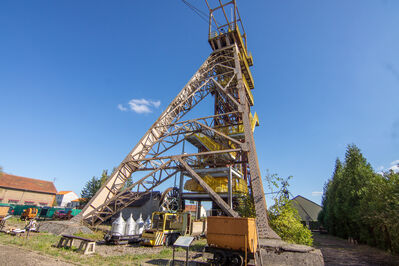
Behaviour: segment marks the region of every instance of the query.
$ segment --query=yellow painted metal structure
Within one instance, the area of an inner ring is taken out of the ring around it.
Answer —
[[[203,179],[215,192],[220,193],[227,193],[228,191],[228,180],[227,176],[225,177],[213,177],[210,175],[204,175]],[[234,177],[233,180],[232,189],[233,187],[233,193],[247,194],[248,192],[248,187],[246,181],[243,179]],[[204,190],[196,180],[192,179],[185,181],[184,189],[189,191],[196,192],[205,192]]]
[[[201,133],[197,133],[192,135],[187,140],[197,146],[198,146],[198,143],[209,151],[223,150],[225,148],[223,146],[215,141],[211,138]],[[228,193],[228,177],[214,177],[209,174],[202,177],[205,182],[217,193]],[[242,124],[219,128],[214,128],[222,133],[234,138],[236,137],[241,138],[244,133],[244,126]],[[235,177],[233,180],[232,189],[233,187],[233,193],[248,194],[248,187],[247,183],[244,179]],[[189,191],[196,192],[206,192],[197,181],[193,179],[188,179],[184,185],[184,189]],[[256,126],[259,126],[259,119],[257,113],[254,114],[250,113],[250,118],[251,128],[253,132]],[[229,156],[234,159],[236,159],[236,152],[231,152],[223,156]],[[237,148],[233,143],[229,142],[230,148]]]

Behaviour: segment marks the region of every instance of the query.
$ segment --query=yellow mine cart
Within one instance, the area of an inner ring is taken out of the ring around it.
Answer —
[[[258,240],[255,221],[255,218],[239,218],[220,216],[212,216],[207,218],[207,244],[206,251],[214,255],[214,262],[218,265],[244,265],[245,261],[249,261],[249,259],[253,259],[257,252]]]

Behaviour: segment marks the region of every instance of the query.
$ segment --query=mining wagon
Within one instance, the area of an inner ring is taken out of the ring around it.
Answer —
[[[259,260],[258,251],[258,239],[255,221],[255,218],[238,218],[222,216],[212,216],[207,218],[207,245],[204,250],[207,252],[213,254],[213,258],[210,262],[214,265],[244,265],[254,258],[256,265]]]

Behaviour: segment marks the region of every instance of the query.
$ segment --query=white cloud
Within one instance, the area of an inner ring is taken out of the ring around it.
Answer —
[[[158,108],[160,106],[161,102],[162,101],[157,100],[159,101],[150,101],[151,104],[156,108]]]
[[[381,167],[378,167],[379,172],[380,171],[384,170],[384,166],[379,166]]]
[[[127,111],[128,109],[121,104],[118,104],[117,108],[121,111]]]
[[[399,165],[395,165],[389,168],[389,169],[396,173],[399,173]]]
[[[128,103],[129,105],[131,110],[135,112],[140,114],[141,113],[150,113],[152,112],[150,108],[150,104],[147,100],[143,99],[139,100],[140,99],[133,99]]]
[[[323,195],[323,192],[315,191],[313,193],[312,191],[312,196],[319,196]]]
[[[128,108],[121,104],[118,104],[118,109],[122,111],[128,111],[128,109],[135,112],[140,114],[147,113],[151,113],[153,110],[153,108],[157,108],[161,105],[161,101],[157,100],[156,101],[144,99],[131,99],[128,103]]]
[[[392,164],[389,165],[394,166],[399,165],[399,160],[396,160],[390,163]]]

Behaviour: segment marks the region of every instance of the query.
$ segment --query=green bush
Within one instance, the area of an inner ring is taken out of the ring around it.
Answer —
[[[305,245],[312,246],[313,242],[311,231],[302,224],[297,210],[293,207],[291,202],[286,198],[282,198],[278,199],[275,199],[275,204],[269,210],[269,223],[272,229],[285,241],[290,243],[301,244]]]
[[[311,231],[301,223],[301,219],[296,209],[292,205],[292,203],[289,199],[290,192],[288,190],[289,185],[288,180],[292,178],[291,176],[284,180],[276,174],[270,174],[268,173],[266,177],[271,193],[276,194],[274,198],[275,204],[269,208],[268,212],[269,224],[274,231],[285,241],[292,243],[312,246],[313,242]],[[277,192],[273,192],[275,188],[280,190]]]

